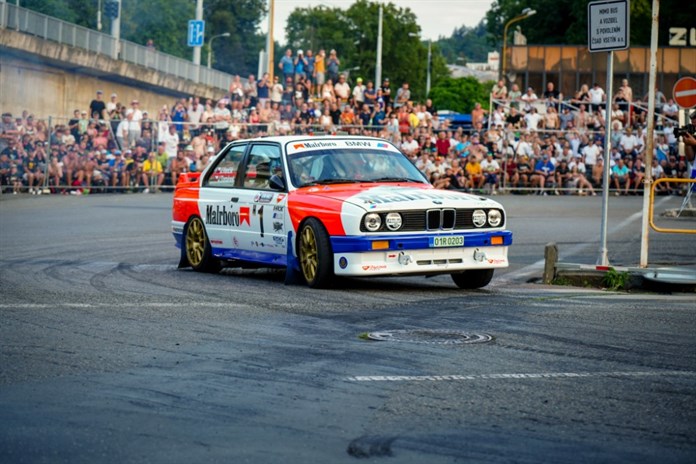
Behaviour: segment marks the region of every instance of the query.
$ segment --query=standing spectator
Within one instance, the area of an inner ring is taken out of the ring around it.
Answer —
[[[306,73],[307,61],[305,57],[302,49],[297,50],[297,55],[294,60],[294,80],[296,84],[301,78],[306,78]]]
[[[283,89],[284,91],[283,85],[279,80],[279,76],[275,75],[273,81],[273,83],[270,89],[270,97],[272,104],[281,105],[283,97]]]
[[[178,134],[180,138],[182,137],[184,125],[187,119],[187,110],[184,105],[183,101],[177,101],[171,111],[170,119],[173,127],[175,127]]]
[[[175,157],[177,152],[180,139],[178,134],[174,125],[169,125],[169,131],[166,135],[163,142],[164,146],[164,149],[168,156],[170,160]],[[169,164],[167,162],[167,167]]]
[[[314,65],[314,76],[315,94],[320,95],[322,87],[325,81],[326,77],[326,62],[325,51],[324,49],[320,49],[319,53],[316,55]]]
[[[350,87],[346,80],[345,75],[341,74],[338,79],[338,82],[334,86],[334,90],[336,98],[342,109],[347,103],[349,99],[350,95]]]
[[[326,67],[328,75],[327,78],[334,82],[334,83],[338,82],[339,78],[340,60],[338,59],[336,50],[332,49],[330,52],[329,57],[326,61]]]
[[[493,87],[491,91],[491,95],[493,99],[502,100],[507,99],[508,90],[503,79],[500,79]]]
[[[202,120],[204,109],[203,105],[201,105],[198,97],[194,97],[189,100],[189,104],[187,110],[187,119],[190,124],[189,127],[192,138],[200,135],[201,126],[200,124]]]
[[[533,104],[538,100],[538,97],[534,91],[533,87],[528,87],[526,93],[519,98],[525,103],[524,111],[529,112],[533,108]]]
[[[295,65],[292,56],[292,49],[287,49],[284,56],[281,59],[278,65],[279,68],[283,74],[283,80],[287,82],[289,77],[292,82],[294,75]]]
[[[485,115],[487,112],[487,110],[483,109],[480,103],[476,102],[472,110],[471,115],[472,119],[472,123],[475,127],[478,123],[483,124],[485,120]]]
[[[604,91],[600,86],[596,81],[588,92],[590,101],[590,112],[594,113],[596,111],[601,110],[606,99],[606,95]]]
[[[257,83],[256,96],[258,99],[258,103],[260,106],[264,106],[268,104],[270,99],[270,90],[271,84],[269,81],[269,73],[264,73],[260,81]]]
[[[383,81],[381,88],[381,95],[384,102],[384,106],[386,109],[389,105],[390,107],[391,99],[391,91],[390,82],[389,78],[384,78]]]
[[[511,108],[513,107],[517,109],[519,109],[519,100],[521,99],[522,95],[521,91],[519,88],[518,84],[514,83],[513,83],[511,88],[508,94],[508,98],[510,99],[511,103]]]
[[[229,128],[229,124],[231,120],[231,114],[230,110],[225,106],[230,102],[225,98],[219,100],[215,109],[213,117],[215,122],[215,130],[219,140],[224,136],[224,132]],[[175,150],[173,156],[175,156],[176,152]]]
[[[103,94],[102,90],[97,90],[96,94],[96,98],[91,101],[89,107],[90,111],[89,116],[94,119],[105,119],[105,112],[106,106],[104,101],[102,100]]]
[[[127,113],[126,119],[122,120],[117,127],[116,132],[116,137],[119,147],[123,150],[130,148],[129,141],[129,135],[130,125],[132,121],[133,117],[133,113]]]
[[[411,97],[411,93],[409,87],[409,82],[404,82],[401,87],[397,91],[396,98],[394,104],[394,108],[398,108],[405,105],[410,101]]]
[[[10,140],[15,140],[19,132],[16,125],[12,120],[12,114],[8,112],[2,113],[2,120],[0,123],[0,153],[7,148]]]
[[[363,79],[359,76],[356,80],[356,84],[353,89],[352,92],[353,101],[353,105],[358,108],[362,108],[365,101],[365,95],[366,87],[363,83]]]
[[[249,102],[249,106],[257,106],[259,97],[257,84],[254,74],[249,74],[247,81],[243,86],[243,93],[246,100],[247,98]]]
[[[316,59],[311,49],[307,49],[305,57],[306,63],[305,71],[306,77],[306,81],[310,95],[314,95],[313,90],[314,92],[313,86],[315,79],[314,71]]]
[[[525,125],[529,131],[537,131],[539,127],[539,122],[541,121],[541,117],[538,113],[536,107],[531,107],[530,109],[524,117]]]
[[[118,105],[117,99],[117,95],[116,93],[112,93],[110,97],[110,101],[106,102],[105,106],[106,114],[107,114],[110,119],[114,113],[115,112]]]
[[[543,94],[543,98],[546,99],[546,105],[551,107],[555,107],[563,98],[562,94],[555,88],[555,84],[552,82],[548,82],[546,89]]]

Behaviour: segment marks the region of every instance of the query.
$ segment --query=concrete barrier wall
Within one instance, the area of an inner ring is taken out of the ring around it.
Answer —
[[[189,80],[163,74],[141,66],[131,64],[102,55],[45,40],[3,28],[0,32],[0,110],[18,114],[26,110],[38,117],[71,117],[74,109],[87,109],[97,90],[104,91],[104,101],[109,101],[111,93],[118,94],[118,101],[127,106],[132,99],[139,99],[141,109],[149,111],[152,117],[156,116],[159,108],[166,104],[170,107],[174,99],[196,95],[200,97],[217,99],[223,96],[222,90],[201,85]]]

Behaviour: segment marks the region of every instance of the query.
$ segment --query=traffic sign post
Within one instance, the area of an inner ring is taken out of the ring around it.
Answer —
[[[679,79],[675,84],[673,88],[673,99],[679,106],[685,109],[696,107],[696,78],[688,76]]]
[[[605,121],[611,121],[611,107],[610,100],[613,93],[613,51],[629,48],[629,24],[630,12],[628,0],[602,0],[588,3],[588,48],[590,52],[596,52],[607,51],[607,79],[606,90],[607,100],[605,106]],[[599,256],[597,261],[597,265],[609,266],[607,243],[608,201],[609,193],[610,163],[610,150],[612,126],[606,123],[604,147],[604,161],[602,213]]]
[[[188,25],[188,34],[187,45],[190,47],[200,47],[204,45],[205,20],[189,20]]]

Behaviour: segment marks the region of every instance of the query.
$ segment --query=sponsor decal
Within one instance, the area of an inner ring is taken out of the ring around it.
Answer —
[[[183,233],[183,227],[179,226],[174,226],[172,227],[173,233]]]
[[[348,261],[347,258],[343,257],[342,256],[339,260],[339,266],[341,269],[345,269],[348,265]]]
[[[367,141],[347,141],[346,140],[345,145],[351,147],[370,147],[371,143]]]
[[[506,260],[504,259],[489,259],[486,261],[490,264],[501,264],[505,263]]]
[[[240,207],[239,216],[239,223],[240,225],[245,223],[245,221],[249,227],[250,225],[250,211],[249,207]]]
[[[313,142],[297,143],[293,145],[293,149],[308,148],[319,148],[336,147],[339,145],[335,142],[325,142],[321,141],[319,142]]]
[[[387,253],[386,256],[386,261],[389,262],[394,262],[398,260],[398,254],[396,253]]]
[[[279,246],[282,247],[286,246],[285,245],[285,237],[275,236],[273,238],[274,243]]]
[[[212,244],[221,245],[223,244],[223,241],[221,240],[210,240],[211,245]]]
[[[274,232],[282,232],[284,227],[284,225],[283,223],[278,221],[274,221],[273,224],[273,228]]]
[[[380,265],[362,265],[362,270],[365,271],[376,271],[388,269],[386,264],[382,264]]]
[[[273,199],[274,195],[273,193],[269,193],[265,192],[267,193],[259,193],[255,196],[254,201],[254,202],[259,203],[270,203]]]
[[[279,203],[283,201],[283,200],[286,196],[286,194],[280,193],[282,194],[278,194],[276,198],[276,203]]]
[[[233,244],[235,248],[238,248],[239,246],[239,242],[236,236],[234,237],[233,238]]]
[[[282,213],[274,212],[272,216],[273,219],[283,219],[283,215]]]
[[[276,212],[283,212],[285,207],[283,206],[279,206],[275,205],[277,206],[273,206],[273,211]]]
[[[205,220],[206,224],[229,226],[240,226],[240,213],[232,210],[228,210],[225,205],[219,206],[207,205],[206,208]]]
[[[389,148],[389,145],[385,143],[378,143],[377,146],[379,148]]]
[[[381,193],[365,194],[359,195],[355,198],[362,200],[365,204],[381,204],[419,200],[464,200],[467,198],[456,194],[450,194],[439,191],[433,191],[413,192],[411,191],[407,193],[403,192]]]

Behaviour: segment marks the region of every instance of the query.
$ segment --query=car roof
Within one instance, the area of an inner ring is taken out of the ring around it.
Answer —
[[[283,144],[301,141],[326,141],[342,139],[353,139],[368,140],[391,143],[388,140],[376,137],[351,135],[347,134],[345,135],[294,135],[274,136],[270,136],[236,140],[234,143],[245,142],[275,142]]]

